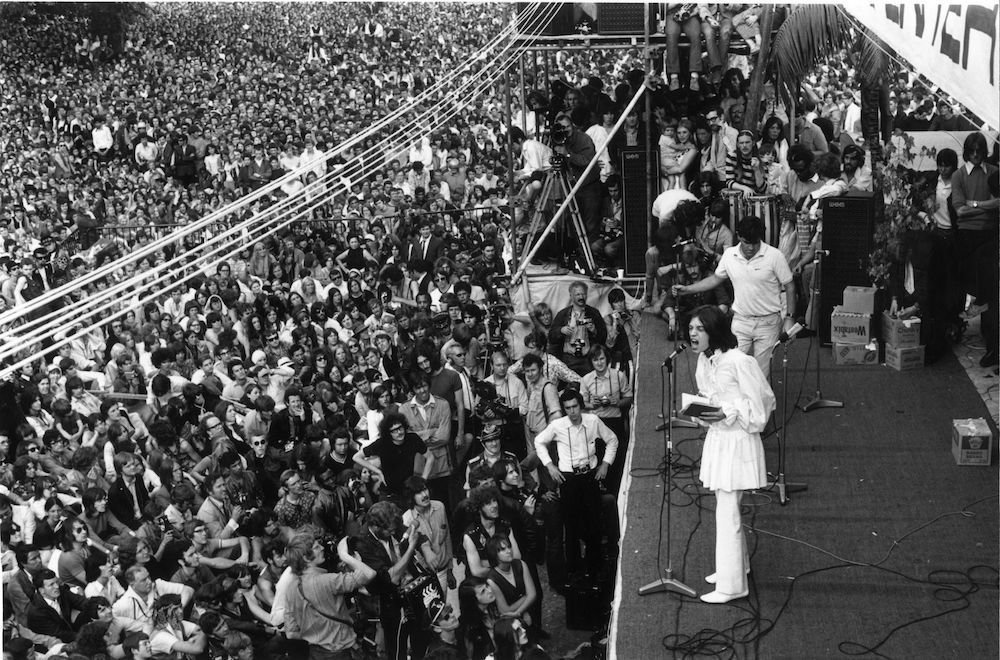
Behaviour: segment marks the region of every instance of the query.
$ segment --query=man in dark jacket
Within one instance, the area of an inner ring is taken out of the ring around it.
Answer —
[[[37,592],[28,610],[28,628],[39,634],[54,636],[67,643],[75,639],[76,633],[70,619],[72,610],[83,610],[86,605],[87,599],[60,586],[60,581],[54,572],[44,568],[35,575],[33,583]]]

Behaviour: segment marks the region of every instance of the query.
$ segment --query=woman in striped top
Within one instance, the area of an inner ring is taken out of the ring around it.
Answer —
[[[758,195],[763,193],[766,183],[764,172],[756,153],[756,147],[752,132],[748,130],[743,130],[738,133],[736,151],[728,155],[726,161],[726,184],[728,188],[740,190],[749,195]]]

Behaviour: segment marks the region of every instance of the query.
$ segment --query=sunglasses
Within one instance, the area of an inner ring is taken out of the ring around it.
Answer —
[[[390,427],[390,432],[393,433],[399,432],[403,432],[405,431],[405,427],[401,426],[395,426],[391,428]]]

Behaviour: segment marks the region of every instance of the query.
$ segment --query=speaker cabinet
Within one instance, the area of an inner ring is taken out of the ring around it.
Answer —
[[[602,35],[642,35],[645,31],[644,11],[648,8],[650,15],[650,24],[652,33],[656,31],[656,11],[657,3],[598,3],[597,8],[597,32]]]
[[[830,253],[823,257],[823,266],[820,282],[819,336],[823,344],[830,344],[830,318],[833,307],[842,303],[843,291],[846,286],[870,286],[872,281],[868,271],[870,254],[873,248],[875,226],[882,216],[883,199],[880,193],[853,191],[846,195],[822,199],[823,221],[822,248]]]
[[[518,2],[517,7],[516,25],[518,34],[537,36],[557,36],[575,34],[574,15],[574,3],[540,3]],[[551,14],[552,18],[545,24],[544,19]]]
[[[627,276],[641,276],[645,274],[645,253],[649,245],[649,238],[651,234],[651,209],[657,193],[654,184],[653,197],[649,197],[647,189],[647,165],[648,155],[644,147],[627,147],[622,150],[620,157],[620,173],[623,199],[624,267]],[[653,158],[654,181],[659,181],[658,158]]]

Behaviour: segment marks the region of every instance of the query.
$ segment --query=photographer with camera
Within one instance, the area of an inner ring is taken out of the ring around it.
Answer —
[[[296,637],[309,643],[309,660],[346,660],[355,657],[352,652],[359,644],[345,596],[371,583],[376,577],[376,571],[362,560],[357,553],[349,551],[349,539],[345,537],[337,546],[337,553],[346,570],[336,573],[327,572],[322,566],[327,562],[326,546],[310,532],[295,535],[287,545],[285,553],[293,578],[285,593],[288,628]]]
[[[405,534],[400,534],[403,528],[401,509],[387,500],[374,504],[368,512],[367,524],[353,541],[360,559],[374,570],[375,575],[368,585],[368,591],[379,598],[380,618],[384,636],[386,653],[389,660],[421,659],[432,636],[421,625],[425,612],[423,608],[404,596],[403,588],[414,576],[413,561],[416,551],[427,541],[427,537],[417,531],[417,521],[412,521]],[[404,609],[408,610],[404,621]]]
[[[560,113],[552,127],[551,138],[556,158],[563,156],[569,179],[570,185],[574,185],[597,154],[596,148],[591,138],[576,125],[589,122],[589,112],[583,108],[575,108],[571,114]],[[600,179],[600,167],[593,167],[575,195],[587,236],[597,236],[601,229],[601,207],[602,189]]]
[[[589,371],[590,365],[587,357],[593,345],[603,345],[607,339],[607,330],[603,317],[597,309],[587,304],[588,285],[582,281],[575,281],[569,285],[571,304],[559,312],[553,320],[549,335],[549,344],[561,347],[561,356],[557,354],[568,367],[581,377]]]

